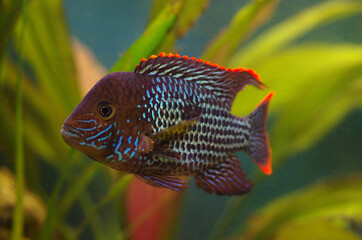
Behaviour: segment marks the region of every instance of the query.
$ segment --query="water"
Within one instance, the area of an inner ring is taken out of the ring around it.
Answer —
[[[55,231],[67,240],[67,234],[77,239],[120,239],[132,236],[135,240],[146,233],[150,239],[214,239],[242,236],[246,239],[266,239],[270,237],[293,236],[293,231],[300,236],[314,236],[318,239],[318,233],[310,227],[309,222],[322,232],[326,229],[341,239],[351,233],[357,240],[362,231],[361,215],[362,209],[358,202],[362,177],[361,123],[362,119],[360,96],[361,90],[361,13],[338,19],[326,25],[322,24],[272,52],[274,44],[265,37],[265,45],[253,46],[268,31],[278,24],[324,1],[281,1],[272,17],[240,46],[232,51],[231,57],[223,63],[255,68],[270,90],[275,90],[268,127],[270,134],[275,164],[272,176],[263,176],[246,153],[237,153],[248,178],[256,183],[251,193],[242,197],[223,197],[207,194],[196,187],[193,180],[188,181],[190,186],[183,195],[169,195],[168,191],[156,193],[152,190],[132,184],[133,196],[126,187],[130,181],[130,175],[123,176],[93,161],[76,151],[70,151],[61,140],[59,132],[62,123],[78,100],[76,94],[68,92],[68,83],[73,92],[79,92],[74,82],[76,74],[57,58],[57,45],[52,46],[48,41],[57,44],[61,31],[55,27],[55,39],[39,34],[42,45],[33,44],[35,51],[24,53],[25,71],[32,86],[25,85],[23,92],[24,104],[24,132],[26,186],[41,199],[40,204],[58,224],[54,226],[42,216],[39,233],[52,239]],[[108,70],[143,32],[148,23],[152,1],[68,1],[64,2],[65,14],[70,32],[93,52],[100,63]],[[226,26],[241,7],[245,6],[245,1],[212,1],[185,37],[176,42],[177,53],[184,55],[200,57],[208,47],[211,39]],[[0,165],[14,169],[12,140],[12,129],[14,90],[11,84],[16,71],[4,63],[14,63],[20,57],[15,43],[11,39],[2,58],[0,98],[4,106],[0,112],[4,123],[0,133]],[[234,102],[234,113],[250,112],[266,93],[247,87]],[[274,205],[277,217],[268,220],[273,211],[265,209],[273,201],[277,202],[296,191],[301,195],[296,199],[286,198],[284,206],[295,200],[296,207],[305,195],[305,209],[283,209],[282,205]],[[320,190],[323,194],[307,199],[310,189],[328,181]],[[156,203],[156,207],[144,210],[138,205],[143,200]],[[109,201],[103,198],[111,191],[118,188]],[[53,196],[56,207],[47,207]],[[168,206],[162,196],[172,197]],[[328,12],[334,6],[327,6],[320,14]],[[72,187],[84,180],[84,185],[79,185],[78,191]],[[120,175],[122,180],[116,187],[115,181]],[[342,180],[355,176],[352,183]],[[279,39],[286,32],[281,32],[273,39]],[[131,217],[138,219],[134,223],[126,220]],[[63,99],[67,96],[73,96],[67,103]],[[256,53],[261,47],[266,47],[264,52]],[[152,224],[141,225],[150,218]],[[31,34],[24,38],[31,43]],[[345,5],[346,12],[351,12],[349,6]],[[308,55],[313,46],[318,46],[313,51]],[[314,59],[323,59],[311,64]],[[262,225],[270,220],[270,225]],[[34,97],[33,90],[39,95]],[[321,191],[330,188],[330,192]]]

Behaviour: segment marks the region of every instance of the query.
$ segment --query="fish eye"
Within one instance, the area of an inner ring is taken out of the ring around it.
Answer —
[[[114,111],[115,113],[113,105],[109,104],[111,103],[105,102],[103,102],[99,104],[98,111],[100,115],[103,119],[107,120],[113,117],[114,115]]]

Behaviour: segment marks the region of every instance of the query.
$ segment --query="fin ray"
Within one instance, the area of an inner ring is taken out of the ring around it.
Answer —
[[[216,167],[212,169],[208,169],[206,172],[196,175],[195,178],[196,185],[203,190],[208,193],[215,193],[219,195],[241,195],[246,193],[251,190],[252,183],[247,179],[245,174],[243,171],[236,155],[231,155],[221,164]]]
[[[259,76],[254,70],[242,68],[229,69],[200,59],[192,58],[185,56],[182,57],[177,54],[166,54],[162,52],[157,56],[153,55],[148,59],[142,59],[139,65],[136,66],[135,73],[153,75],[164,75],[178,78],[182,78],[187,81],[192,81],[212,91],[216,95],[227,101],[228,107],[231,108],[231,105],[237,93],[249,84],[259,88],[265,88],[265,85],[261,81]]]
[[[199,121],[201,117],[199,116],[188,120],[180,122],[180,123],[165,129],[152,135],[151,139],[158,142],[162,142],[177,138],[179,136],[181,136],[188,132],[191,128],[194,125]]]
[[[167,188],[178,192],[182,192],[187,188],[187,184],[182,180],[174,176],[162,176],[158,175],[140,174],[139,174],[134,175],[139,179],[148,184],[155,187],[163,188]]]
[[[163,131],[158,132],[151,136],[151,138],[153,142],[153,149],[152,154],[158,155],[165,158],[170,159],[179,160],[181,157],[180,153],[177,152],[169,148],[168,143],[170,140],[174,140],[188,132],[191,128],[193,126],[200,120],[200,116],[193,118],[170,127],[162,130]]]

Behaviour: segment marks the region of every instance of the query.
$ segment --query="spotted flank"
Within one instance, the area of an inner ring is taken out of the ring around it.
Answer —
[[[194,176],[196,185],[206,192],[221,195],[241,195],[249,191],[252,185],[243,171],[235,152],[244,151],[252,158],[264,173],[271,174],[271,150],[266,129],[268,106],[273,94],[269,93],[254,111],[246,117],[238,117],[231,114],[230,110],[236,94],[250,84],[261,89],[265,88],[258,75],[253,70],[244,68],[230,69],[198,59],[185,56],[161,53],[158,57],[154,55],[147,59],[142,59],[133,72],[117,72],[106,75],[88,93],[63,124],[62,135],[66,143],[83,152],[93,159],[120,171],[134,174],[138,178],[153,186],[183,192],[188,185],[178,176]]]

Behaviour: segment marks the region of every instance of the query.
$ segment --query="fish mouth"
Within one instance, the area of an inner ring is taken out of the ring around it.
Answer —
[[[78,130],[68,125],[64,124],[63,125],[61,130],[61,134],[64,140],[67,144],[72,145],[75,143],[73,142],[79,141],[81,134]]]

